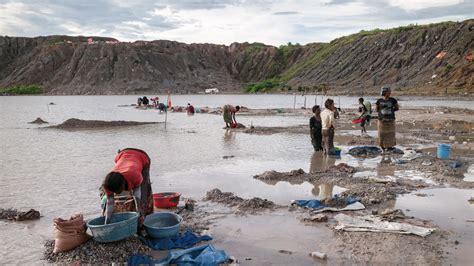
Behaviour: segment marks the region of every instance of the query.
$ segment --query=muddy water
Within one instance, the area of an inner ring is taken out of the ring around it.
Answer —
[[[468,202],[469,198],[474,197],[474,191],[472,190],[449,188],[438,188],[434,189],[427,189],[418,191],[408,195],[398,196],[395,207],[403,210],[408,215],[423,219],[430,220],[442,228],[449,231],[451,235],[451,241],[458,241],[459,245],[451,245],[448,251],[452,254],[448,257],[447,263],[453,263],[459,265],[471,265],[474,260],[474,255],[472,252],[474,245],[474,204]],[[417,196],[418,193],[427,194],[423,197]]]
[[[242,197],[263,197],[283,205],[296,198],[324,197],[341,192],[343,188],[329,188],[322,184],[297,183],[293,184],[282,182],[268,185],[251,177],[268,170],[287,171],[300,168],[306,171],[327,167],[342,162],[370,167],[377,167],[379,158],[359,161],[344,155],[341,159],[328,160],[314,154],[307,135],[276,134],[265,137],[223,130],[223,122],[220,116],[200,113],[190,117],[183,113],[168,113],[167,126],[160,124],[121,128],[67,131],[55,129],[45,129],[28,123],[39,117],[53,124],[58,124],[70,118],[105,120],[154,121],[164,122],[165,117],[152,110],[139,110],[129,107],[117,107],[135,102],[136,96],[27,96],[23,97],[0,97],[0,137],[1,141],[0,166],[0,207],[13,207],[22,210],[32,208],[39,210],[43,216],[40,221],[15,223],[0,221],[0,257],[3,263],[30,264],[39,260],[42,252],[42,241],[53,238],[52,221],[56,216],[65,218],[80,211],[87,219],[100,215],[98,189],[103,177],[113,165],[113,158],[118,148],[135,147],[147,151],[152,159],[151,172],[154,192],[178,191],[187,197],[201,198],[212,187],[232,192]],[[240,96],[219,95],[215,96],[195,95],[173,96],[173,103],[183,105],[190,101],[196,106],[220,106],[229,102],[235,102],[251,108],[276,107],[292,107],[293,96],[278,95]],[[263,116],[241,117],[237,116],[238,121],[247,125],[252,124],[260,126],[287,126],[307,123],[307,117],[273,117]],[[278,241],[297,242],[293,245],[303,245],[304,241],[295,240],[292,236],[285,240],[283,234]],[[341,98],[341,105],[351,105],[357,98]],[[302,97],[297,97],[297,106],[302,106]],[[226,160],[222,157],[231,155],[235,156]]]

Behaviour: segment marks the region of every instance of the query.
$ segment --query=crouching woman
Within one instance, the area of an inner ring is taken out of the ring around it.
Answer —
[[[107,199],[106,200],[105,206],[103,206],[103,216],[105,213],[105,223],[110,223],[114,208],[115,201],[114,196],[122,193],[127,190],[133,198],[135,204],[135,210],[127,210],[130,211],[136,211],[140,214],[139,223],[139,228],[142,228],[144,217],[149,214],[153,213],[153,199],[149,172],[150,170],[150,158],[144,151],[137,149],[127,148],[119,151],[115,158],[115,164],[110,173],[106,175],[102,187]]]

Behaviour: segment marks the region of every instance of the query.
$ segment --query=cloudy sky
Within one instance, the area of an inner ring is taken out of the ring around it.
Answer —
[[[388,28],[417,23],[422,24],[444,21],[461,21],[474,18],[474,0],[274,0],[154,0],[0,0],[0,35],[33,37],[34,36],[63,34],[67,35],[102,36],[113,37],[123,41],[167,39],[188,43],[206,43],[229,44],[233,42],[261,42],[277,46],[288,42],[304,44],[312,42],[326,42],[341,36],[358,32],[363,29]]]

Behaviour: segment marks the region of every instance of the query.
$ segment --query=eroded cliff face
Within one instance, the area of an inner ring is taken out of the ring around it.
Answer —
[[[302,69],[288,80],[290,84],[302,86],[325,83],[347,91],[375,88],[385,84],[398,88],[423,88],[438,87],[442,89],[446,87],[474,90],[474,64],[463,59],[467,54],[474,51],[474,19],[460,23],[456,23],[396,32],[387,31],[369,35],[359,34],[338,39],[322,48],[330,51],[322,58],[316,60],[307,67]],[[443,50],[447,53],[441,60],[435,57]]]
[[[386,84],[399,88],[434,89],[444,91],[446,87],[473,92],[474,64],[463,59],[466,54],[474,51],[474,19],[459,23],[449,23],[398,30],[364,32],[335,40],[330,43],[315,43],[306,45],[275,47],[257,43],[234,43],[229,46],[209,44],[187,44],[170,41],[161,41],[122,43],[110,38],[94,37],[94,43],[88,45],[86,37],[53,36],[32,38],[10,37],[0,37],[0,87],[35,84],[42,85],[48,94],[106,94],[163,93],[169,90],[176,93],[199,92],[206,88],[217,87],[223,91],[237,91],[247,84],[271,78],[276,79],[287,88],[303,86],[313,88],[323,84],[335,91],[353,93],[364,92],[375,92],[381,85]],[[441,60],[434,57],[441,51],[447,51],[446,56]]]

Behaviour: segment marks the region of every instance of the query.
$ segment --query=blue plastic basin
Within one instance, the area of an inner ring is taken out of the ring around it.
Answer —
[[[449,159],[450,155],[450,150],[451,146],[448,144],[438,144],[437,153],[437,157],[440,159]]]
[[[153,238],[165,238],[175,236],[178,232],[180,228],[180,224],[182,220],[182,217],[174,213],[168,212],[161,212],[155,213],[149,215],[145,217],[144,224],[147,234]]]
[[[137,232],[138,220],[139,215],[135,212],[122,212],[120,213],[114,213],[111,218],[111,223],[107,224],[104,224],[105,220],[105,217],[99,217],[91,220],[87,222],[87,226],[89,227],[91,231],[95,241],[102,242],[112,242],[124,239],[135,234]]]

